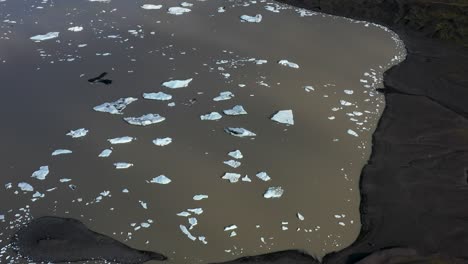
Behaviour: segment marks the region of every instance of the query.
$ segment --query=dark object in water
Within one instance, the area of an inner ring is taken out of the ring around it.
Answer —
[[[94,232],[89,229],[81,222],[76,219],[47,216],[35,219],[18,231],[12,239],[14,247],[22,257],[28,258],[30,261],[52,263],[83,261],[94,260],[105,260],[125,264],[140,264],[152,260],[165,260],[168,258],[161,254],[149,251],[143,251],[131,248],[122,243],[107,236]]]
[[[303,252],[295,250],[289,250],[277,252],[261,255],[256,256],[244,257],[231,261],[222,264],[238,264],[242,263],[243,264],[319,264],[319,261],[313,257]]]
[[[105,72],[104,72],[99,75],[99,76],[89,79],[88,82],[93,83],[99,82],[104,84],[108,85],[112,84],[112,80],[108,79],[102,79],[109,73]]]

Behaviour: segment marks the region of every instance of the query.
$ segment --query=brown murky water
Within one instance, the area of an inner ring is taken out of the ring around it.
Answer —
[[[180,15],[168,14],[167,8],[181,5],[179,1],[137,1],[113,0],[108,3],[81,1],[7,1],[1,3],[0,75],[2,82],[0,171],[3,185],[0,194],[0,215],[4,215],[0,244],[6,246],[8,236],[29,217],[52,215],[78,218],[93,229],[112,236],[134,247],[157,251],[168,255],[173,263],[203,263],[228,260],[242,256],[295,248],[319,256],[346,247],[355,239],[359,231],[359,174],[370,153],[372,134],[384,105],[383,96],[376,93],[374,88],[381,87],[381,73],[404,57],[403,47],[393,33],[375,25],[303,11],[270,2],[192,1],[191,12]],[[92,107],[129,96],[139,98],[119,115],[96,112]],[[180,229],[180,224],[189,227],[188,218],[176,215],[191,208],[203,208],[202,215],[191,214],[199,221],[190,231],[194,237],[205,236],[207,244],[189,239]],[[129,125],[121,118],[139,115],[157,113],[167,118],[164,122],[143,127]],[[249,114],[240,116],[225,116],[219,121],[201,121],[199,116],[214,111],[220,112],[241,104]],[[277,110],[293,110],[295,125],[289,126],[269,120]],[[243,127],[256,133],[254,138],[236,138],[224,132],[225,127]],[[173,79],[183,80],[194,78],[187,88],[173,89],[162,87],[160,83]],[[227,172],[249,175],[251,182],[230,183],[220,178]],[[141,94],[160,91],[173,95],[170,101],[144,100]],[[242,152],[241,166],[233,169],[222,162],[233,159],[226,154],[237,149]],[[266,199],[262,196],[268,188],[278,186],[285,190],[279,199]],[[86,81],[105,71],[113,85],[91,84]],[[49,32],[60,32],[60,37],[36,43],[28,38]],[[111,146],[107,139],[124,136],[137,137],[132,143]],[[88,136],[76,139],[65,135],[70,129],[88,128]],[[51,169],[45,180],[30,178],[33,172],[46,165]],[[165,175],[173,181],[165,186],[147,182],[159,175]],[[240,22],[240,15],[263,15],[260,23]],[[164,147],[153,145],[152,139],[171,137],[174,142]],[[224,91],[230,91],[236,96],[231,99],[217,102],[212,99]],[[20,181],[33,185],[34,192],[22,192],[17,186]],[[133,163],[133,168],[115,170],[115,162]],[[299,64],[299,69],[278,65],[281,59]],[[50,156],[55,149],[70,149],[73,154]],[[107,158],[97,157],[101,151],[112,146],[114,152]],[[272,180],[264,182],[254,175],[266,171]],[[141,8],[143,4],[163,5],[161,9],[149,10]],[[234,237],[223,228],[237,224]],[[193,195],[208,194],[208,199],[194,201]],[[83,31],[73,32],[66,29],[82,25]],[[258,65],[252,58],[269,61]],[[268,11],[264,6],[270,6],[279,12]],[[32,198],[37,191],[45,197]],[[218,8],[225,6],[225,12],[218,12]]]

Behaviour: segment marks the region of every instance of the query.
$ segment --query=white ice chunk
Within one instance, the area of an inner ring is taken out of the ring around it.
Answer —
[[[34,188],[29,184],[25,182],[20,182],[19,184],[18,182],[18,187],[23,191],[31,192],[34,191]]]
[[[245,109],[244,109],[242,105],[236,105],[231,109],[223,110],[224,114],[233,116],[240,115],[246,115],[247,113]]]
[[[256,134],[248,130],[243,128],[239,128],[227,127],[226,129],[225,127],[225,132],[231,135],[238,137],[255,137],[256,135]]]
[[[191,230],[195,226],[198,224],[198,220],[196,218],[192,217],[188,219],[188,221],[190,225],[189,229]]]
[[[186,2],[182,2],[180,5],[183,7],[190,7],[194,5],[191,3]]]
[[[306,218],[302,215],[302,214],[298,212],[297,214],[297,218],[302,221]]]
[[[47,166],[41,166],[38,171],[33,172],[33,173],[31,177],[35,178],[39,180],[45,180],[47,175],[49,174],[49,167]]]
[[[53,39],[58,37],[59,36],[59,32],[49,32],[49,33],[42,35],[37,35],[30,38],[32,40],[38,42]]]
[[[208,197],[208,195],[195,195],[194,197],[193,195],[193,200],[199,201],[205,199],[209,198]]]
[[[260,14],[258,14],[254,16],[244,15],[240,16],[241,21],[243,22],[256,23],[260,23],[262,20],[262,15]]]
[[[148,207],[147,208],[147,203],[143,201],[139,200],[139,202],[142,207],[142,208],[147,209]]]
[[[283,110],[279,111],[270,119],[279,123],[280,123],[288,125],[294,125],[294,119],[292,110]]]
[[[50,155],[54,156],[66,154],[71,154],[72,152],[71,150],[63,149],[58,149],[56,150]]]
[[[41,198],[45,197],[45,195],[37,191],[31,196],[34,198]]]
[[[107,140],[112,144],[123,144],[132,142],[135,138],[127,136],[123,136],[125,137],[121,137],[109,139]]]
[[[133,166],[133,164],[124,162],[116,162],[118,163],[114,163],[115,168],[118,169],[127,169]]]
[[[234,150],[236,151],[229,152],[228,155],[236,159],[242,159],[243,157],[243,155],[240,150]]]
[[[234,183],[238,182],[238,181],[241,176],[240,174],[234,173],[225,173],[225,175],[221,178],[224,179],[231,181],[230,182],[230,183]]]
[[[65,135],[70,136],[73,138],[78,138],[86,136],[89,131],[90,130],[88,130],[84,128],[82,128],[75,130],[71,130],[70,132]]]
[[[191,79],[183,80],[175,80],[164,82],[162,85],[165,87],[173,89],[183,88],[188,86],[189,84],[193,79],[194,78],[189,78]]]
[[[204,244],[206,245],[208,242],[206,241],[206,237],[204,236],[200,236],[198,237],[199,241],[200,241]]]
[[[171,178],[170,180],[167,176],[163,175],[159,175],[161,176],[158,176],[154,178],[150,181],[151,183],[164,184],[162,185],[169,184],[171,182]]]
[[[83,30],[83,27],[81,26],[76,26],[68,28],[69,31],[75,32],[79,32]]]
[[[306,92],[310,92],[315,90],[313,86],[305,86],[303,87]]]
[[[212,121],[221,119],[222,117],[222,115],[217,112],[211,112],[211,113],[203,115],[200,116],[200,119],[203,120],[212,120]]]
[[[291,62],[290,62],[287,60],[281,60],[277,62],[279,63],[278,64],[289,67],[297,69],[299,68],[299,65],[295,63]]]
[[[230,234],[230,237],[234,237],[237,236],[237,233],[234,231],[233,230]]]
[[[112,151],[111,149],[106,149],[104,150],[97,156],[102,158],[109,157],[111,155]]]
[[[59,180],[61,183],[69,182],[72,180],[68,178],[63,178]]]
[[[238,228],[237,225],[231,225],[226,227],[225,226],[224,231],[230,231],[234,230]]]
[[[251,180],[248,175],[245,175],[241,180],[244,182],[251,182]]]
[[[145,126],[162,122],[165,120],[165,117],[163,117],[158,114],[148,114],[138,117],[128,117],[123,119],[128,123],[132,125]]]
[[[4,221],[5,219],[5,215],[0,215],[0,221]]]
[[[193,241],[197,240],[196,239],[196,237],[194,237],[184,225],[180,225],[180,228],[183,233],[190,239]]]
[[[192,209],[188,209],[186,210],[192,213],[199,215],[203,213],[203,209],[201,208],[196,208]]]
[[[164,138],[158,138],[154,140],[153,139],[153,144],[159,146],[164,146],[168,145],[173,142],[172,138],[168,137]]]
[[[269,187],[266,192],[265,192],[263,196],[268,199],[271,198],[279,198],[283,195],[284,191],[281,187]]]
[[[164,101],[170,100],[172,99],[172,95],[167,94],[163,92],[159,92],[157,93],[143,93],[143,98],[151,100],[155,100]]]
[[[268,61],[267,60],[263,60],[259,59],[261,60],[255,60],[255,63],[258,65],[266,64]]]
[[[192,10],[187,8],[181,7],[171,7],[168,9],[168,13],[174,15],[181,15],[185,13],[187,13],[191,11]]]
[[[223,163],[233,168],[239,168],[237,167],[241,166],[241,162],[233,160],[227,160],[229,161],[224,161]]]
[[[348,134],[353,136],[358,137],[359,136],[356,132],[351,129],[348,129],[347,132]]]
[[[266,172],[260,172],[256,174],[256,177],[264,181],[268,181],[272,179],[271,178]]]
[[[344,106],[350,106],[353,104],[349,102],[344,100],[340,100],[340,104]]]
[[[177,214],[178,216],[187,217],[191,215],[191,214],[185,211],[181,212]]]
[[[157,10],[162,8],[162,5],[146,4],[145,4],[140,7],[147,10]]]
[[[354,91],[352,90],[344,90],[344,93],[350,95],[354,93]]]
[[[122,111],[130,104],[139,99],[137,98],[131,97],[127,97],[125,98],[121,98],[114,102],[104,103],[94,107],[94,111],[112,114],[114,115],[118,115],[122,114]]]
[[[218,97],[213,98],[213,101],[220,101],[229,100],[234,97],[234,94],[233,93],[229,91],[224,91],[226,92],[221,92]]]

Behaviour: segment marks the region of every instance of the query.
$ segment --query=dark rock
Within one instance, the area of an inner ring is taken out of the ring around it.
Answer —
[[[226,262],[226,264],[235,264],[239,263],[248,264],[304,264],[319,264],[320,262],[314,258],[307,254],[299,251],[293,250],[287,250],[289,251],[284,251],[267,254],[256,256],[248,257],[244,257],[234,260],[230,262]]]
[[[164,260],[168,259],[164,255],[148,251],[142,251],[131,248],[107,236],[93,232],[87,228],[84,224],[77,220],[73,219],[48,216],[35,219],[26,226],[19,230],[12,239],[12,243],[20,255],[27,258],[32,261],[37,262],[55,263],[60,262],[71,262],[91,260],[105,260],[125,264],[138,264],[153,260]]]

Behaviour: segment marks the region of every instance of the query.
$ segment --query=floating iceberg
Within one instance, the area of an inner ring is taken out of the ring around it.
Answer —
[[[90,130],[83,129],[85,128],[81,128],[76,130],[71,130],[70,132],[65,135],[70,136],[73,138],[78,138],[86,136],[89,131]]]
[[[189,84],[193,79],[194,78],[189,78],[191,79],[183,80],[175,80],[164,82],[162,85],[165,87],[173,89],[183,88],[188,86]]]
[[[310,92],[315,90],[313,86],[305,86],[303,87],[306,92]]]
[[[114,163],[115,168],[118,169],[127,169],[133,166],[133,164],[124,162],[116,162],[118,163]]]
[[[191,230],[195,226],[198,224],[198,220],[196,218],[192,217],[188,219],[188,221],[190,225],[189,229]]]
[[[306,218],[302,215],[302,214],[298,212],[297,214],[297,218],[302,221]]]
[[[259,23],[262,21],[262,15],[260,14],[255,15],[257,16],[242,15],[240,18],[242,22]]]
[[[293,114],[292,110],[283,110],[279,111],[270,119],[279,123],[280,123],[288,125],[294,125],[294,121]]]
[[[199,215],[203,213],[203,209],[201,208],[195,208],[193,209],[188,209],[187,211],[191,212],[195,214]]]
[[[163,117],[158,114],[148,114],[138,117],[128,117],[123,119],[128,123],[132,125],[145,126],[162,122],[165,120],[165,117]]]
[[[164,138],[158,138],[154,140],[153,139],[153,144],[154,144],[158,146],[165,146],[171,143],[172,143],[172,138],[168,137]]]
[[[224,114],[232,116],[242,115],[246,115],[247,113],[243,107],[244,106],[239,105],[237,105],[232,108],[232,109],[223,110]]]
[[[34,188],[29,184],[25,182],[22,182],[18,183],[18,188],[19,188],[23,191],[31,192],[34,191]]]
[[[71,150],[63,149],[58,149],[56,150],[50,155],[54,156],[66,154],[71,154],[72,152]]]
[[[256,177],[264,181],[268,181],[271,180],[270,176],[265,172],[260,172],[256,174]]]
[[[229,100],[234,97],[234,94],[233,93],[229,91],[224,91],[226,92],[221,92],[220,95],[214,98],[213,97],[213,101],[222,101]]]
[[[244,182],[251,182],[251,180],[248,175],[245,175],[241,180]]]
[[[357,137],[359,136],[356,132],[350,129],[348,129],[347,133],[350,135]]]
[[[200,119],[203,120],[212,120],[210,121],[218,120],[222,118],[222,115],[217,112],[211,112],[211,113],[203,115],[200,116]]]
[[[225,175],[221,178],[224,179],[231,181],[230,182],[230,183],[234,183],[238,182],[238,181],[241,176],[240,174],[234,173],[225,173]]]
[[[199,241],[201,241],[204,245],[205,243],[205,245],[209,243],[206,241],[206,237],[204,236],[200,236],[198,237]]]
[[[93,108],[95,111],[100,112],[104,112],[112,114],[122,114],[122,111],[130,104],[138,100],[137,98],[129,97],[125,98],[121,98],[113,102],[107,102],[97,106]]]
[[[170,14],[177,15],[181,15],[185,13],[187,13],[191,11],[192,10],[187,8],[181,7],[171,7],[168,9],[168,13]]]
[[[237,233],[234,231],[233,230],[230,234],[230,237],[234,237],[237,236]]]
[[[147,208],[147,203],[143,201],[139,200],[139,202],[142,207],[142,208],[147,209],[148,207]]]
[[[237,225],[231,225],[226,227],[225,226],[224,231],[230,231],[234,230],[238,228]]]
[[[59,36],[59,32],[49,32],[49,33],[42,35],[37,35],[30,38],[32,40],[38,42],[53,39],[58,37]]]
[[[151,100],[156,100],[165,101],[170,100],[172,99],[172,95],[167,94],[163,92],[159,92],[157,93],[143,93],[143,98]]]
[[[191,215],[191,214],[185,211],[178,213],[177,216],[187,217]]]
[[[242,159],[243,157],[243,155],[240,150],[234,150],[236,151],[229,152],[228,155],[236,159]]]
[[[209,198],[208,197],[208,195],[195,195],[193,198],[193,200],[199,201],[205,199]]]
[[[344,90],[344,93],[350,95],[351,95],[355,92],[352,90]]]
[[[162,185],[168,184],[172,181],[167,177],[165,175],[161,175],[159,176],[158,176],[154,178],[150,181],[151,183],[164,184]]]
[[[223,163],[233,168],[239,168],[237,167],[241,166],[241,162],[233,160],[228,160],[230,161],[224,161]]]
[[[229,128],[225,128],[225,132],[231,135],[238,137],[252,137],[256,136],[256,134],[246,129],[242,128],[237,128],[227,127]]]
[[[269,187],[266,192],[265,192],[263,196],[268,199],[271,198],[279,198],[283,195],[284,191],[281,187]]]
[[[107,140],[112,144],[123,144],[132,142],[135,138],[127,136],[123,136],[125,137],[121,137],[109,139]]]
[[[157,10],[162,8],[162,5],[161,5],[145,4],[140,7],[147,10]]]
[[[260,65],[265,64],[269,61],[265,60],[257,60],[255,61],[257,65]]]
[[[191,3],[186,2],[182,2],[180,5],[183,7],[190,7],[194,5]]]
[[[299,67],[299,65],[295,63],[291,62],[290,62],[287,60],[281,60],[277,62],[279,63],[278,64],[289,67],[298,69]]]
[[[79,26],[74,26],[76,27],[71,27],[67,29],[70,31],[75,32],[79,32],[83,30],[83,27]]]
[[[111,149],[106,149],[104,150],[97,156],[102,158],[109,157],[111,155],[112,151]]]
[[[180,228],[183,233],[190,239],[193,241],[197,240],[196,239],[196,237],[194,237],[184,225],[180,225]]]
[[[39,180],[45,180],[47,175],[49,174],[49,167],[47,166],[41,166],[38,171],[33,172],[33,173],[31,177],[35,178]]]

